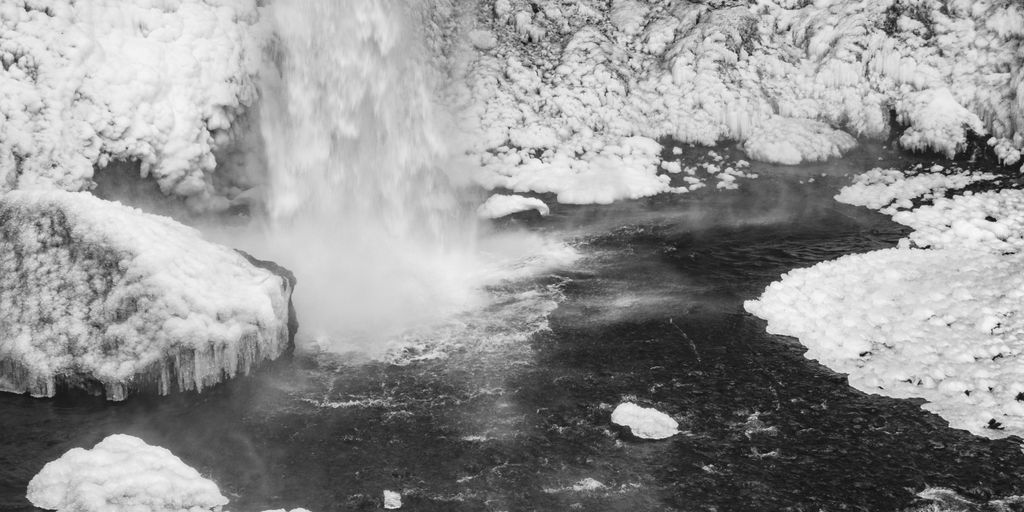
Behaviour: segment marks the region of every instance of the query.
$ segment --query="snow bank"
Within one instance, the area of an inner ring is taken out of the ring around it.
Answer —
[[[1024,72],[1021,65],[1024,7],[1007,2],[925,2],[920,0],[785,2],[669,2],[649,0],[580,0],[560,3],[501,0],[492,12],[471,9],[459,22],[465,39],[445,62],[454,79],[447,95],[465,124],[465,153],[485,168],[479,180],[484,186],[560,194],[558,201],[595,202],[667,192],[670,186],[658,174],[660,154],[646,154],[641,165],[632,153],[603,151],[636,137],[658,140],[663,137],[707,145],[728,139],[742,142],[752,158],[790,164],[833,157],[853,146],[853,137],[887,139],[892,112],[906,127],[898,139],[907,148],[951,154],[964,146],[969,131],[990,135],[993,149],[1007,162],[1015,162],[1024,143]],[[601,193],[571,193],[573,188],[585,188],[595,179],[614,184]],[[496,38],[480,45],[482,31]]]
[[[95,198],[87,193],[14,191],[0,198],[0,390],[52,397],[64,385],[104,393],[108,399],[119,400],[138,390],[155,390],[164,395],[174,390],[200,390],[230,377],[248,373],[258,362],[279,357],[290,348],[289,300],[293,284],[289,278],[258,267],[233,250],[204,241],[198,232],[168,219]]]
[[[139,438],[122,434],[116,434],[107,437],[91,449],[75,448],[45,466],[28,484],[27,498],[36,507],[64,512],[114,512],[132,510],[152,512],[186,512],[219,511],[230,501],[221,494],[217,485],[204,477],[166,449],[149,445]],[[290,512],[310,512],[298,507]],[[265,512],[287,512],[284,508]]]
[[[495,194],[488,198],[477,210],[478,215],[482,218],[494,219],[506,216],[515,213],[532,210],[536,210],[540,215],[545,216],[550,213],[549,207],[541,200],[537,198],[531,198],[518,195],[505,195]]]
[[[214,152],[231,138],[232,123],[256,97],[254,78],[260,63],[259,41],[262,37],[256,0],[184,0],[169,2],[102,0],[79,2],[68,0],[13,0],[0,3],[0,99],[0,136],[0,191],[42,185],[77,191],[90,187],[94,166],[103,167],[111,160],[139,160],[144,174],[156,179],[164,193],[201,198],[213,193]]]
[[[629,402],[621,404],[614,409],[611,416],[612,423],[629,428],[633,435],[642,439],[665,439],[678,434],[678,423],[667,415],[652,408],[645,408]]]
[[[178,512],[218,511],[230,501],[221,494],[216,484],[205,478],[166,449],[149,445],[140,439],[127,435],[117,434],[108,437],[89,450],[78,448],[72,449],[58,459],[47,464],[29,483],[27,497],[35,507],[51,510],[83,512],[105,512],[127,510]]]

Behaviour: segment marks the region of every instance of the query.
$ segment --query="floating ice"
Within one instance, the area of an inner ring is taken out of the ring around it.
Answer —
[[[479,217],[495,219],[515,213],[532,210],[535,210],[543,216],[549,215],[550,211],[549,207],[541,200],[537,198],[533,198],[517,195],[504,195],[494,194],[477,209]]]
[[[806,356],[849,376],[850,384],[863,391],[901,398],[914,397],[929,401],[923,407],[942,416],[952,425],[986,437],[1024,436],[1024,386],[1019,379],[1024,370],[1024,311],[1021,307],[1024,289],[1024,190],[1006,190],[934,199],[933,204],[894,213],[893,219],[915,229],[899,248],[847,256],[804,269],[793,270],[768,287],[758,300],[745,302],[746,310],[768,321],[768,332],[797,337],[808,349]],[[894,211],[888,204],[912,199],[913,193],[928,194],[947,186],[960,186],[972,176],[915,176],[902,181],[895,171],[874,170],[867,179],[882,186],[865,186],[864,180],[841,192],[838,198]],[[914,246],[932,250],[910,249]]]
[[[67,512],[110,512],[131,510],[161,512],[185,512],[218,511],[230,501],[221,494],[216,484],[205,478],[166,449],[149,445],[135,437],[116,433],[108,437],[91,449],[75,448],[45,466],[28,484],[27,499],[38,508]]]
[[[389,510],[396,510],[402,508],[402,503],[401,494],[398,492],[387,490],[383,490],[383,503],[384,509]]]
[[[239,374],[246,374],[261,361],[275,359],[290,348],[289,303],[293,283],[286,277],[253,265],[239,252],[204,241],[197,231],[165,218],[96,198],[86,193],[14,191],[0,198],[0,390],[52,397],[61,386],[80,387],[105,394],[108,399],[119,400],[138,390],[155,390],[164,395],[174,390],[199,390]]]
[[[646,408],[627,402],[616,407],[611,416],[612,424],[628,427],[634,436],[644,439],[663,439],[671,437],[678,433],[678,423],[667,415],[652,408]]]
[[[900,209],[912,208],[914,199],[930,200],[943,196],[947,191],[960,189],[976,182],[994,179],[995,175],[988,173],[953,171],[946,173],[942,167],[937,166],[929,171],[911,175],[895,169],[886,169],[876,168],[861,174],[854,178],[854,183],[842,189],[835,199],[841,203],[863,206],[890,214],[896,213]]]

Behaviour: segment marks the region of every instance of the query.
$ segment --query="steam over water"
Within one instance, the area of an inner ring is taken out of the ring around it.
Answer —
[[[459,193],[446,169],[445,114],[432,100],[438,80],[422,40],[417,11],[406,2],[385,0],[279,0],[268,7],[276,34],[262,88],[261,129],[265,144],[268,169],[265,191],[267,232],[271,245],[264,253],[296,271],[301,284],[296,300],[306,334],[369,342],[473,303],[475,219],[459,202]]]

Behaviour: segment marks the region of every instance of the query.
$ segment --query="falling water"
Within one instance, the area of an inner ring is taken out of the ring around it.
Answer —
[[[264,75],[260,120],[267,161],[265,205],[271,255],[295,270],[301,283],[296,300],[306,332],[347,344],[383,336],[463,307],[473,300],[470,282],[475,224],[463,206],[448,163],[446,115],[432,100],[440,81],[424,42],[417,3],[397,0],[278,0],[267,7],[276,33]]]

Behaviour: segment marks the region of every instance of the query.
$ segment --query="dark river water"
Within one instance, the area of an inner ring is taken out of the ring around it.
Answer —
[[[405,510],[428,511],[854,510],[897,511],[927,505],[914,495],[928,487],[951,488],[965,499],[958,510],[999,510],[982,503],[1024,493],[1024,459],[1018,439],[991,441],[948,428],[941,418],[921,410],[917,402],[866,395],[847,386],[845,378],[805,358],[797,341],[764,333],[764,322],[745,313],[741,305],[786,271],[850,253],[890,247],[906,232],[883,215],[836,203],[831,197],[855,174],[894,156],[879,148],[867,148],[836,164],[788,168],[754,167],[762,178],[743,182],[739,191],[706,191],[596,207],[557,206],[545,220],[522,218],[510,224],[569,240],[583,256],[572,266],[494,288],[495,295],[510,297],[471,317],[444,344],[444,357],[417,357],[416,349],[397,363],[306,353],[292,361],[203,393],[113,404],[86,397],[40,400],[0,394],[0,511],[33,510],[24,497],[28,481],[44,464],[76,446],[91,446],[111,433],[128,433],[168,449],[217,483],[236,512],[300,506],[317,511],[382,509],[382,490],[402,492]],[[625,400],[660,409],[678,420],[684,433],[667,440],[644,443],[627,438],[609,424],[611,408]],[[508,333],[537,331],[536,325],[522,325],[555,296],[558,304],[547,316],[547,329],[519,338]],[[588,477],[603,485],[577,486]]]

